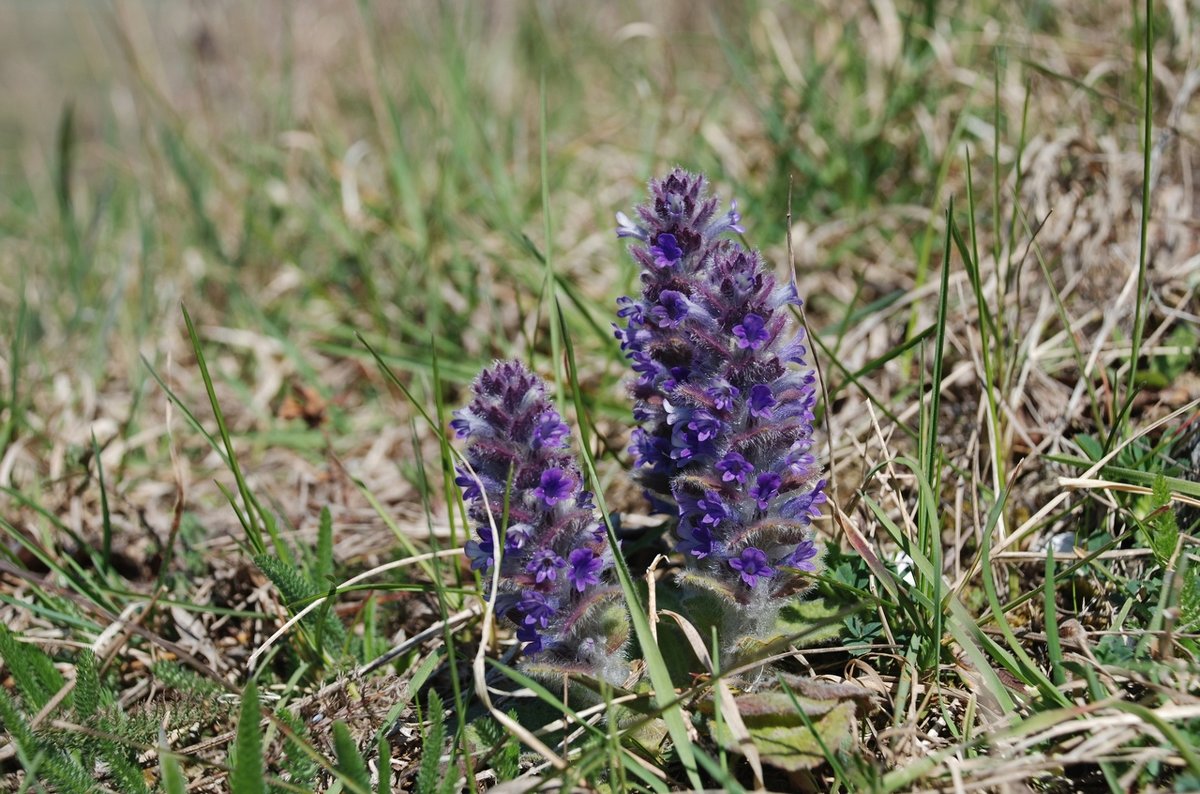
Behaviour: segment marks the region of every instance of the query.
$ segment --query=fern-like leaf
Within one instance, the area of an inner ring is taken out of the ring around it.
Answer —
[[[519,771],[519,761],[520,747],[514,738],[495,720],[488,718],[478,723],[478,733],[486,747],[496,748],[490,761],[490,767],[500,783],[515,779]],[[517,720],[516,710],[512,710],[509,714],[510,718]]]
[[[378,748],[379,748],[377,765],[378,775],[376,794],[391,794],[392,788],[391,747],[385,736],[380,736]]]
[[[34,734],[13,700],[4,689],[0,687],[0,725],[15,742],[18,752],[18,758],[27,770],[36,769],[36,779],[50,783],[59,794],[87,794],[93,790],[95,781],[78,762],[58,748],[43,742]]]
[[[422,757],[417,779],[416,790],[417,794],[437,794],[440,788],[440,758],[445,737],[445,731],[442,701],[435,691],[430,689],[427,702],[427,714],[430,724],[422,743]]]
[[[332,539],[332,522],[330,510],[327,506],[322,509],[319,522],[316,552],[316,560],[312,573],[312,578],[318,586],[324,586],[333,572]]]
[[[241,710],[238,723],[234,749],[235,753],[230,782],[233,794],[267,794],[263,753],[263,736],[260,722],[261,717],[258,693],[255,682],[250,680],[243,692]]]
[[[1195,564],[1189,564],[1181,573],[1183,580],[1180,592],[1179,606],[1180,610],[1179,630],[1183,632],[1193,632],[1200,624],[1200,578],[1197,574]]]
[[[153,664],[151,671],[154,677],[168,687],[183,693],[205,696],[215,696],[225,692],[224,688],[218,683],[174,662],[158,661]]]
[[[305,730],[304,721],[286,708],[279,708],[275,713],[277,719],[287,727],[290,732],[284,734],[282,761],[283,770],[287,775],[288,786],[272,786],[272,792],[280,794],[300,788],[313,789],[319,766],[301,743]]]
[[[0,655],[24,700],[27,707],[31,712],[39,710],[64,686],[65,680],[55,667],[52,659],[38,647],[22,642],[4,625],[0,623]]]
[[[259,568],[274,584],[291,610],[293,605],[306,603],[325,594],[324,590],[317,587],[296,569],[269,555],[256,555],[253,560]],[[310,614],[302,621],[314,635],[319,633],[340,648],[345,645],[346,633],[344,627],[331,610],[325,610],[323,614],[319,611]]]
[[[78,722],[86,724],[96,713],[99,707],[101,687],[96,657],[90,649],[85,649],[80,653],[75,666],[74,711]]]
[[[99,754],[109,768],[110,775],[118,784],[117,789],[128,794],[150,794],[141,768],[136,761],[128,747],[122,745],[116,742],[107,741],[102,743]]]
[[[333,736],[337,761],[337,771],[364,792],[369,790],[370,777],[366,764],[346,724],[339,720],[333,724]]]
[[[1164,569],[1168,568],[1174,555],[1179,536],[1179,529],[1176,514],[1171,507],[1171,492],[1165,477],[1160,473],[1154,478],[1151,502],[1154,517],[1150,520],[1149,533],[1150,547],[1158,564]]]

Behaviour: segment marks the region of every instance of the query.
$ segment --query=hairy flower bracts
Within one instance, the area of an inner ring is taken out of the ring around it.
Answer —
[[[627,617],[621,602],[621,591],[607,582],[613,558],[604,527],[595,516],[591,493],[583,489],[583,477],[569,449],[569,429],[547,398],[543,382],[518,362],[498,362],[481,373],[473,385],[473,400],[451,423],[458,437],[466,442],[465,457],[471,468],[459,467],[457,482],[461,487],[476,534],[464,548],[474,570],[490,571],[499,555],[499,591],[495,611],[515,623],[526,654],[546,669],[586,673],[621,684],[629,668],[622,653],[628,636]],[[502,553],[497,556],[492,526],[502,539]]]
[[[717,200],[707,195],[704,178],[678,170],[650,184],[652,201],[638,208],[638,224],[619,214],[618,236],[636,239],[630,251],[642,267],[640,299],[621,298],[619,314],[626,324],[615,332],[637,376],[630,385],[637,423],[631,446],[639,478],[651,494],[672,498],[678,508],[677,545],[689,564],[682,581],[720,595],[727,606],[725,631],[739,637],[769,632],[784,595],[795,593],[795,573],[815,571],[818,553],[809,527],[825,498],[820,472],[811,453],[815,379],[804,367],[803,329],[794,329],[788,306],[800,302],[793,284],[778,285],[758,254],[721,235],[729,230],[741,232],[736,211],[717,218]]]

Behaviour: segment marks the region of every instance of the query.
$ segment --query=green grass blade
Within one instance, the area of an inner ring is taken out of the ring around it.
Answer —
[[[260,517],[256,508],[256,503],[243,476],[217,396],[198,335],[190,315],[185,306],[181,306],[191,343],[218,427],[220,437],[223,444],[228,464],[233,474],[244,505],[247,522],[247,534],[254,552],[262,555],[266,550],[259,521]]]
[[[1050,664],[1051,679],[1056,688],[1066,683],[1066,675],[1063,666],[1063,659],[1058,626],[1056,596],[1056,584],[1054,550],[1053,544],[1047,544],[1045,570],[1043,589],[1043,610],[1045,627],[1047,656]]]

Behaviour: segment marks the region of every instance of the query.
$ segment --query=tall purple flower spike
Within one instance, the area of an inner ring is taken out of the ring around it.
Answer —
[[[514,623],[531,665],[543,671],[582,672],[622,684],[629,670],[623,651],[629,633],[620,588],[607,583],[614,560],[603,527],[595,516],[591,493],[583,489],[583,478],[569,447],[569,430],[548,399],[543,382],[517,361],[498,362],[483,371],[475,381],[470,406],[456,412],[451,427],[465,443],[465,457],[474,473],[460,466],[456,482],[462,489],[477,536],[465,544],[472,568],[489,573],[496,560],[492,523],[504,538],[496,610]]]
[[[811,453],[815,376],[805,369],[804,329],[794,329],[787,307],[801,304],[793,283],[778,285],[759,254],[722,235],[743,231],[734,208],[718,217],[718,200],[707,193],[705,178],[677,169],[650,184],[650,201],[636,209],[636,222],[619,213],[618,236],[633,239],[629,252],[641,266],[642,296],[618,299],[622,324],[613,327],[635,374],[630,384],[637,426],[631,444],[637,476],[657,504],[671,498],[678,507],[677,546],[688,562],[682,582],[720,595],[728,605],[725,630],[729,641],[770,631],[787,594],[795,593],[796,571],[813,572],[819,563],[810,525],[825,500],[825,483]]]

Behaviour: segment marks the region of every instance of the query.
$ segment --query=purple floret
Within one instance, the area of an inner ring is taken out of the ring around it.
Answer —
[[[682,293],[671,290],[664,290],[659,297],[658,304],[651,309],[650,315],[656,325],[662,328],[675,328],[688,316],[688,303],[686,298]]]
[[[766,510],[770,502],[779,492],[782,481],[781,476],[773,472],[765,472],[758,476],[755,484],[750,490],[750,494],[755,500],[760,510]]]
[[[741,323],[735,326],[732,330],[735,337],[737,346],[742,349],[760,350],[769,340],[769,335],[762,317],[753,313],[749,313],[744,316]]]
[[[650,250],[654,257],[654,264],[660,268],[669,268],[680,260],[683,254],[674,235],[670,233],[663,233],[658,236],[656,245],[652,246]]]
[[[547,506],[552,506],[565,499],[571,494],[575,484],[572,478],[560,469],[553,468],[541,473],[540,483],[533,493]]]
[[[549,549],[541,549],[535,553],[525,566],[527,572],[535,575],[535,581],[539,584],[547,580],[552,581],[556,579],[558,570],[564,568],[567,564],[564,559]]]
[[[816,561],[818,550],[814,540],[805,540],[799,544],[793,552],[779,564],[785,566],[811,572],[816,570]]]
[[[740,573],[740,577],[745,584],[752,588],[757,586],[759,578],[766,578],[774,575],[774,570],[770,567],[767,556],[762,550],[752,547],[748,547],[742,551],[740,556],[729,560],[730,567]]]
[[[598,558],[590,548],[581,548],[571,552],[569,559],[569,568],[566,575],[578,592],[582,593],[590,586],[598,584],[600,580],[600,573],[603,568],[603,560]]]
[[[754,466],[737,452],[729,451],[715,466],[720,475],[723,482],[732,482],[745,483],[747,476],[754,472]]]
[[[569,428],[558,416],[557,412],[548,412],[539,419],[533,435],[533,442],[535,447],[543,447],[560,448],[566,445],[566,440],[569,435]]]
[[[748,404],[748,408],[751,416],[764,420],[770,420],[773,414],[772,409],[778,404],[770,386],[765,384],[757,384],[751,388]]]
[[[465,550],[470,562],[471,570],[487,570],[494,563],[494,545],[492,541],[490,527],[482,527],[477,530],[478,540],[473,539],[467,542]]]
[[[555,611],[554,607],[544,594],[536,591],[527,591],[518,602],[515,608],[521,617],[517,622],[523,625],[534,626],[543,629],[548,627]]]
[[[740,391],[731,385],[725,384],[726,385],[711,387],[705,389],[705,396],[712,401],[714,409],[724,412],[729,412],[733,410],[736,404],[736,400],[740,395]]]

